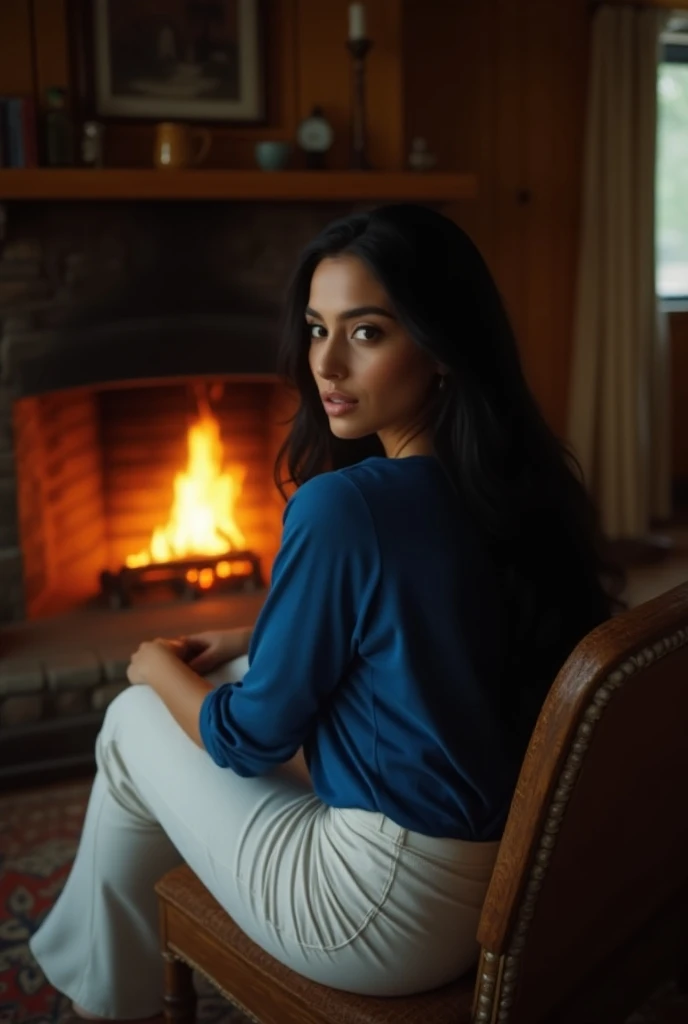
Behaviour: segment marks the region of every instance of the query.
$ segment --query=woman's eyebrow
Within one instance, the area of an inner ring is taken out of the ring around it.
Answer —
[[[366,315],[380,315],[391,319],[395,319],[394,315],[387,310],[381,307],[373,305],[368,305],[354,308],[338,314],[336,320],[345,320]],[[305,315],[321,321],[325,319],[316,311],[310,307],[306,307]]]

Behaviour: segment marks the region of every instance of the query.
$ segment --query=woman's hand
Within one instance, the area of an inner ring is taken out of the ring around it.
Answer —
[[[203,701],[213,687],[185,664],[180,654],[184,652],[183,641],[159,639],[141,643],[131,658],[127,671],[128,680],[135,685],[148,685],[161,699],[177,722],[198,747],[204,747],[200,731],[199,719]]]
[[[132,656],[127,671],[127,678],[132,685],[154,685],[154,680],[164,673],[181,658],[182,645],[180,641],[158,639],[142,642]]]
[[[172,643],[180,645],[179,657],[188,664],[191,669],[200,675],[205,675],[224,663],[247,653],[252,630],[247,627],[238,629],[209,631],[182,637]]]

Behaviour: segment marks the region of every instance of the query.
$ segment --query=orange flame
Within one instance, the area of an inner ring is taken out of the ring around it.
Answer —
[[[229,470],[223,470],[223,446],[221,442],[219,424],[209,411],[204,411],[196,422],[189,428],[187,437],[188,459],[186,470],[176,474],[174,481],[174,499],[167,524],[155,528],[148,548],[126,558],[126,566],[133,568],[196,556],[214,556],[224,554],[230,550],[243,550],[246,545],[245,538],[234,518],[234,506],[240,494],[245,474],[244,467],[234,466]]]

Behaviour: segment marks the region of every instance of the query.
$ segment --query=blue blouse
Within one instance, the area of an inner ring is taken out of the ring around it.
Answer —
[[[320,475],[302,486],[286,505],[282,545],[274,565],[271,589],[257,622],[249,653],[249,670],[241,683],[221,685],[206,696],[200,714],[200,734],[213,761],[243,776],[261,775],[290,759],[302,745],[316,793],[326,804],[381,812],[403,827],[428,835],[483,841],[500,837],[519,766],[508,753],[496,711],[498,687],[506,667],[506,622],[498,578],[437,459],[426,455],[399,459],[371,458],[349,468]]]

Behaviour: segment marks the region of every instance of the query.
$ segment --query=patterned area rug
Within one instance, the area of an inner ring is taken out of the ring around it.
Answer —
[[[30,954],[27,941],[46,915],[64,884],[77,848],[91,782],[79,782],[18,793],[0,799],[0,1024],[58,1024],[69,1011],[69,1001],[51,987]],[[667,986],[644,1007],[629,1018],[628,1024],[688,1024],[688,996],[679,996],[672,986]],[[197,1021],[203,1024],[249,1024],[248,1018],[232,1007],[200,977],[197,981],[199,996]]]
[[[21,792],[0,799],[0,1024],[58,1024],[69,1012],[70,1002],[51,987],[30,953],[27,941],[41,923],[64,885],[76,852],[91,785],[90,781],[50,787],[42,790]],[[207,1024],[249,1024],[248,1019],[214,991],[203,978],[196,981],[199,997],[197,1021]]]

